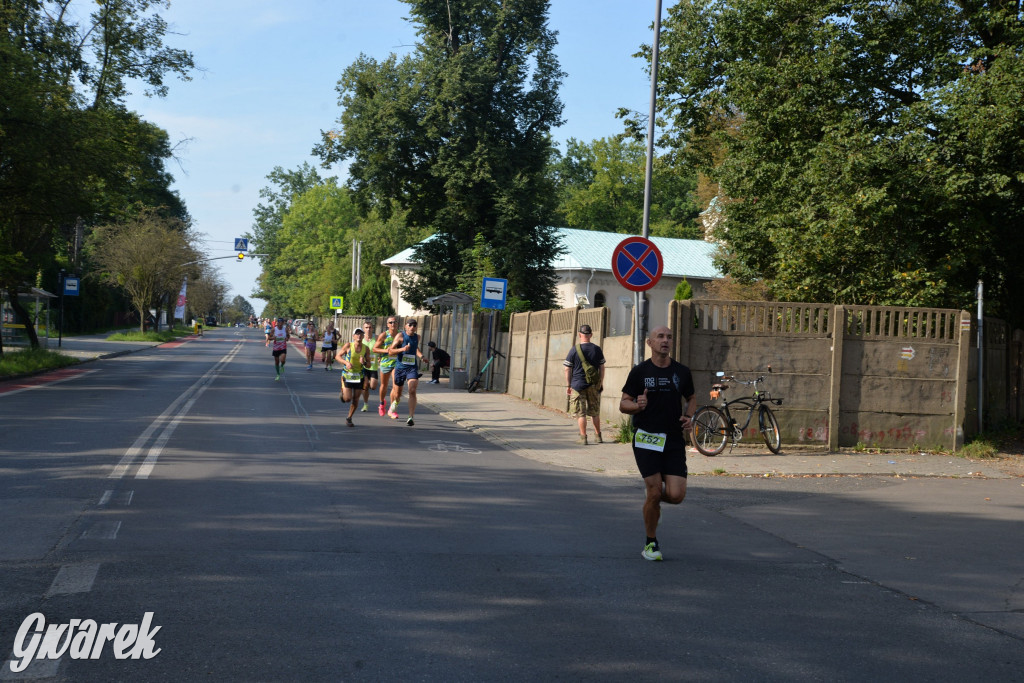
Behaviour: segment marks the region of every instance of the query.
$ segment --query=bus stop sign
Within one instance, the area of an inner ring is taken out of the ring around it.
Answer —
[[[660,251],[654,243],[644,237],[634,236],[625,239],[615,247],[612,257],[612,270],[619,283],[626,289],[636,292],[645,291],[655,286],[662,276],[664,264]]]

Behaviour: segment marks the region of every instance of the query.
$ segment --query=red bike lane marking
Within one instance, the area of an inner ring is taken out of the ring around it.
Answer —
[[[18,380],[14,380],[0,384],[0,395],[13,393],[68,380],[81,375],[96,371],[78,368],[66,368],[55,370],[31,377]]]

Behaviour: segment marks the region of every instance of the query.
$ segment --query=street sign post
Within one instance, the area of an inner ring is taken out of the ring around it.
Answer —
[[[664,265],[660,251],[654,243],[644,237],[634,236],[625,239],[615,247],[612,257],[612,271],[619,283],[628,290],[635,292],[645,291],[655,286],[662,276]]]
[[[248,238],[237,238],[234,240],[235,244],[234,249],[235,251],[244,252],[248,251]]]
[[[500,310],[504,310],[506,306],[508,282],[506,279],[489,278],[483,278],[480,307]]]
[[[331,296],[330,299],[330,308],[339,311],[343,310],[344,297],[340,296]]]

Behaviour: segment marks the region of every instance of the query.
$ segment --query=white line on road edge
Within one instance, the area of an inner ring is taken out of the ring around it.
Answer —
[[[228,362],[241,350],[243,345],[239,344],[234,348],[219,362],[190,387],[175,399],[167,409],[151,423],[127,450],[108,478],[113,479],[121,479],[132,465],[154,433],[162,427],[166,428],[171,425],[165,425],[182,403],[186,403],[193,393],[200,389],[205,390],[206,383]],[[187,404],[181,415],[186,413],[191,404]]]

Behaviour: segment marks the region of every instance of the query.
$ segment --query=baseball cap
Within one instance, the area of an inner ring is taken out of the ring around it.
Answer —
[[[364,330],[360,327],[358,327],[354,329],[353,334],[357,334],[364,335]]]
[[[590,325],[585,324],[580,326],[579,333],[587,335],[592,335],[592,329]]]

